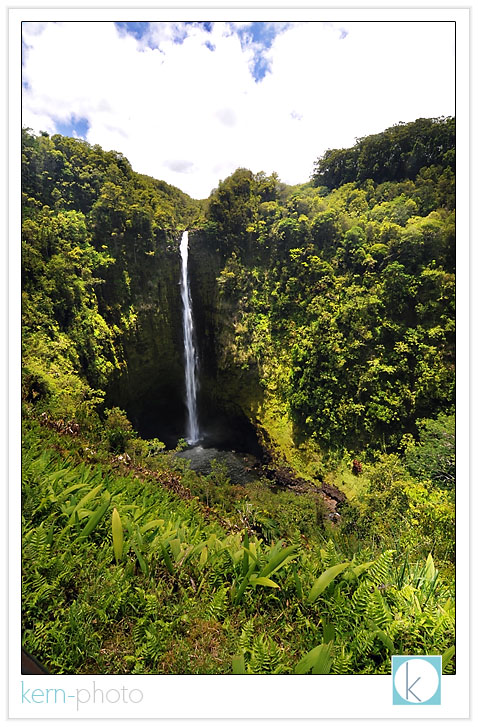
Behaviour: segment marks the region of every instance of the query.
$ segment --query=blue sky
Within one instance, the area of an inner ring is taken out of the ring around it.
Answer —
[[[255,81],[260,81],[270,69],[270,64],[264,53],[270,49],[276,36],[287,29],[290,23],[258,22],[237,25],[233,23],[229,24],[231,31],[238,34],[243,49],[254,48],[253,63],[251,69],[251,73]],[[143,40],[149,48],[161,50],[161,44],[152,39],[149,32],[150,23],[142,21],[143,22],[117,22],[116,25],[120,31],[131,34],[139,41]],[[176,25],[173,42],[177,44],[182,44],[187,36],[191,26],[201,28],[207,33],[211,34],[214,26],[214,22],[186,22]],[[213,53],[215,49],[214,43],[206,39],[205,44]]]
[[[452,23],[240,22],[91,22],[25,23],[23,29],[23,124],[33,129],[79,137],[125,154],[136,170],[170,182],[196,197],[206,197],[218,182],[240,166],[269,173],[275,170],[283,181],[293,184],[308,181],[316,158],[328,148],[351,146],[356,138],[379,131],[398,122],[454,114],[454,35]]]

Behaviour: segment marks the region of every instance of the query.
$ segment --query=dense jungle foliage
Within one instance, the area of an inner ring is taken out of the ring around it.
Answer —
[[[23,131],[22,310],[23,514],[23,643],[54,673],[364,673],[389,673],[391,654],[442,654],[444,672],[454,671],[454,490],[455,486],[454,359],[455,234],[454,119],[421,119],[357,141],[352,149],[327,151],[317,162],[310,182],[290,187],[273,175],[239,169],[220,183],[207,200],[196,201],[170,185],[134,172],[125,157],[77,139]],[[170,296],[167,279],[184,228],[217,259],[217,306],[227,311],[215,333],[219,369],[254,373],[261,387],[255,422],[272,465],[248,485],[238,485],[218,463],[207,476],[194,473],[183,459],[157,439],[141,439],[120,407],[107,405],[105,394],[116,377],[128,371],[128,346],[159,295]],[[274,468],[287,467],[310,485],[299,491],[279,487],[268,475]],[[331,505],[319,490],[322,483],[343,490],[347,501]]]
[[[454,402],[454,278],[455,243],[454,170],[448,164],[451,149],[443,145],[440,164],[420,168],[413,178],[401,180],[408,159],[415,155],[416,141],[411,151],[396,159],[387,179],[382,181],[388,154],[378,172],[371,161],[359,167],[371,175],[364,182],[350,181],[333,190],[312,183],[287,190],[274,178],[239,170],[221,184],[209,201],[208,229],[215,240],[226,240],[228,257],[220,281],[226,296],[237,299],[237,347],[265,369],[264,384],[286,402],[297,426],[322,444],[360,448],[385,443],[397,446],[405,433],[417,434],[416,421],[452,409]],[[452,119],[434,123],[399,126],[400,138],[408,131],[411,144],[418,130],[453,127]],[[354,149],[368,148],[389,150],[389,131],[380,142],[373,138],[359,141]],[[329,172],[320,175],[329,182]],[[453,143],[451,131],[445,136]],[[392,148],[397,158],[396,143]]]

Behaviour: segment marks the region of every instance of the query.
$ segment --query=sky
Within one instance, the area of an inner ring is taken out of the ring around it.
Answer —
[[[23,23],[22,50],[22,124],[34,130],[75,136],[124,154],[135,170],[169,182],[196,198],[204,198],[238,167],[278,174],[282,181],[292,185],[309,181],[316,159],[328,149],[352,146],[356,139],[402,122],[454,114],[454,25],[448,22],[262,22],[128,23],[71,21],[67,22]]]

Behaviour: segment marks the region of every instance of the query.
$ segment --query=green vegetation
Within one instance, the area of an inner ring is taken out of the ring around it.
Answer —
[[[240,169],[220,183],[207,202],[198,202],[165,183],[134,173],[123,155],[60,136],[23,134],[23,469],[23,643],[53,673],[389,674],[391,654],[442,654],[444,671],[454,672],[454,497],[455,475],[454,388],[454,119],[419,120],[358,141],[351,150],[330,150],[316,164],[312,182],[289,188],[276,177]],[[256,426],[269,463],[249,485],[238,485],[218,462],[209,475],[198,475],[177,454],[184,442],[171,451],[157,438],[141,438],[134,418],[150,394],[144,383],[156,376],[158,405],[177,388],[177,242],[187,227],[193,248],[207,255],[207,271],[198,270],[197,289],[203,295],[201,274],[211,279],[205,311],[199,311],[217,384]],[[281,487],[273,474],[291,471],[300,487]],[[341,505],[326,495],[336,487],[348,495]]]
[[[422,138],[422,145],[434,147],[433,166],[420,168],[414,179],[403,179],[398,172],[383,180],[384,166],[377,180],[349,181],[328,193],[310,184],[288,190],[287,197],[275,177],[267,178],[240,169],[222,183],[208,204],[209,236],[227,240],[228,254],[218,282],[226,298],[235,300],[232,358],[258,365],[265,394],[281,403],[296,426],[323,448],[360,450],[399,446],[403,434],[417,435],[417,421],[443,412],[449,414],[454,404],[454,250],[455,242],[454,171],[448,164],[453,137],[448,134],[448,145],[434,146],[437,131],[452,128],[451,120],[409,124],[359,142],[349,153],[399,137]],[[243,227],[226,213],[228,209],[241,209]]]
[[[453,668],[454,615],[452,575],[438,570],[431,555],[424,556],[428,544],[415,537],[414,563],[397,539],[395,551],[320,524],[309,539],[285,519],[290,545],[279,538],[259,537],[251,527],[242,528],[244,512],[254,527],[253,511],[265,517],[264,502],[268,501],[278,529],[282,528],[282,508],[263,484],[261,509],[250,501],[253,491],[235,492],[221,508],[212,508],[192,493],[202,479],[191,472],[176,472],[170,454],[157,455],[148,467],[127,465],[121,455],[111,456],[106,441],[92,443],[29,421],[24,430],[23,491],[23,538],[24,644],[55,673],[226,673],[238,670],[242,673],[389,673],[391,653],[431,653],[447,655],[446,672]],[[413,533],[415,510],[401,506],[403,532]]]
[[[317,186],[323,185],[331,189],[339,187],[346,183],[371,179],[377,184],[393,181],[414,180],[427,168],[424,178],[429,180],[431,171],[435,168],[453,170],[455,162],[455,118],[448,117],[437,119],[419,119],[412,123],[396,125],[381,133],[358,139],[354,147],[350,149],[328,150],[316,163],[313,178]],[[453,200],[454,190],[444,181],[442,186],[449,187],[447,192]],[[428,211],[434,208],[433,202]],[[439,191],[430,189],[431,193]]]
[[[125,346],[139,324],[144,291],[150,288],[152,278],[169,276],[169,261],[175,254],[174,245],[178,228],[189,226],[200,213],[200,204],[170,185],[133,172],[127,160],[118,152],[108,152],[79,140],[55,135],[50,138],[45,134],[35,137],[24,129],[22,158],[23,216],[22,224],[23,396],[28,401],[42,400],[42,406],[58,417],[74,417],[86,423],[96,411],[111,380],[127,369]]]

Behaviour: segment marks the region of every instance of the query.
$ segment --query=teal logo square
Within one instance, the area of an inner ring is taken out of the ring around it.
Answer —
[[[441,705],[441,686],[442,660],[441,656],[392,656],[393,705]]]

